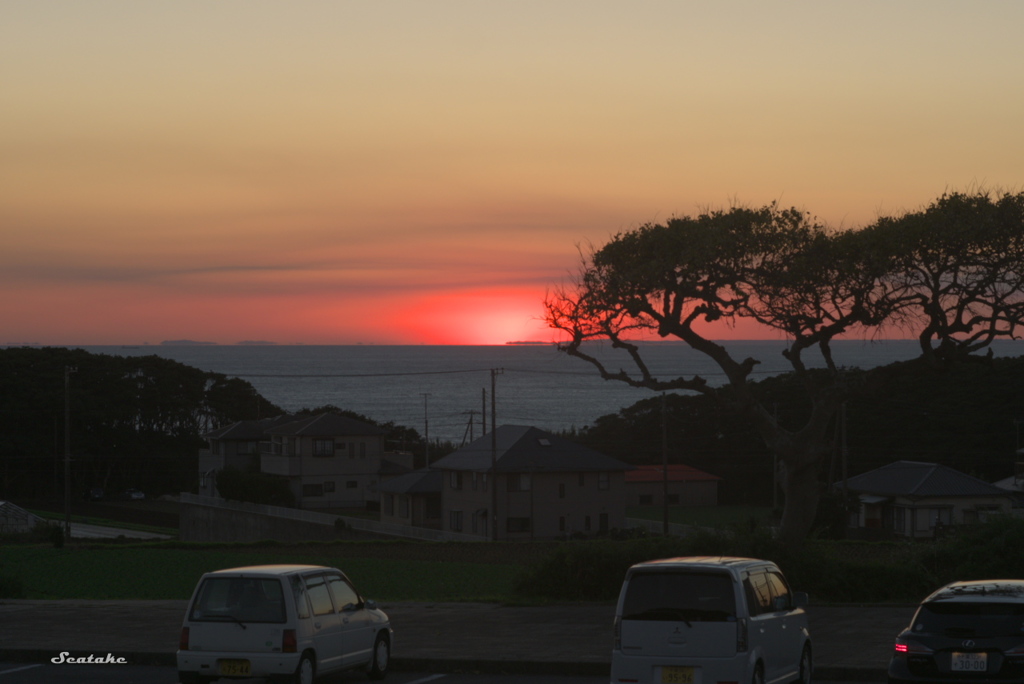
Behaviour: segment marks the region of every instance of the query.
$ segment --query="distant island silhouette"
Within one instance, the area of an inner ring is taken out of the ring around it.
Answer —
[[[184,339],[182,340],[166,340],[159,343],[163,346],[214,346],[218,344],[216,342],[198,341]]]

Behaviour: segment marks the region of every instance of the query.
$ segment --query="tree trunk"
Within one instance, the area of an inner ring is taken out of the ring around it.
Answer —
[[[784,545],[790,547],[799,547],[811,530],[815,519],[819,498],[818,472],[820,460],[812,458],[790,458],[783,460],[782,471],[782,486],[785,499],[779,535],[779,541]]]

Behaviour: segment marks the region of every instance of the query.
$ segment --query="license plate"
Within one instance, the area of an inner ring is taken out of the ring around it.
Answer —
[[[661,684],[694,684],[694,668],[690,667],[661,667]]]
[[[972,653],[952,652],[951,668],[953,671],[970,672],[985,672],[987,669],[987,653]]]
[[[219,661],[219,674],[222,676],[250,676],[250,661],[238,659],[224,659]]]

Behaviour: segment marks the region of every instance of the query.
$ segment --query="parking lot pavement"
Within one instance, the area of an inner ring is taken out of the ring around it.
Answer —
[[[480,603],[382,602],[381,606],[389,615],[395,630],[395,668],[425,667],[437,670],[524,671],[559,673],[607,673],[612,645],[613,606],[605,604],[533,606],[527,607]],[[172,664],[187,601],[2,600],[0,604],[0,659],[43,663],[62,652],[101,656],[109,653],[126,657],[131,664]],[[905,606],[813,606],[808,610],[815,653],[816,679],[868,681],[883,679],[896,633],[908,623],[915,607]]]

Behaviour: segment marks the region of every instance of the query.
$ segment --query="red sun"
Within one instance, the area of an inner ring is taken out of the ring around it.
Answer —
[[[450,293],[422,299],[395,324],[417,342],[429,344],[480,345],[502,344],[512,341],[551,341],[554,333],[543,321],[543,293],[532,290],[503,290],[474,293]]]

